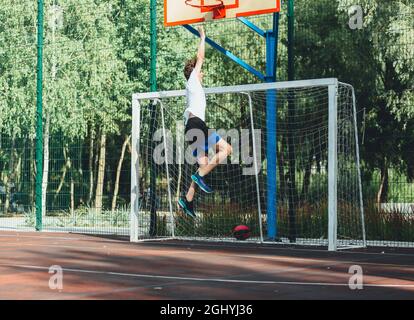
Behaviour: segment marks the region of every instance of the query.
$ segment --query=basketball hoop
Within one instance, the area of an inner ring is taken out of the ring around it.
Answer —
[[[185,4],[192,7],[197,8],[198,8],[203,12],[213,12],[213,19],[219,19],[226,18],[226,8],[224,4],[223,0],[215,0],[216,4],[204,4],[204,0],[200,0],[200,4],[194,4],[193,1],[195,0],[185,0]]]

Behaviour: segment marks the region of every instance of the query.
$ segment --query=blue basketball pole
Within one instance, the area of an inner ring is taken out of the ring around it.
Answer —
[[[277,236],[277,153],[277,92],[274,90],[267,92],[266,111],[266,121],[267,139],[266,143],[267,175],[267,228],[268,240],[275,240]],[[277,51],[278,35],[279,17],[279,13],[275,13],[273,17],[273,30],[266,32],[266,82],[276,82]]]

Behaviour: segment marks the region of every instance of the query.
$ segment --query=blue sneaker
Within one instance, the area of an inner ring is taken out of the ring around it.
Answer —
[[[188,201],[183,199],[179,199],[178,203],[179,205],[187,215],[193,218],[196,218],[196,215],[194,211],[193,204],[192,202],[188,202]]]
[[[191,176],[192,179],[204,192],[209,193],[213,193],[213,190],[207,185],[202,177],[201,177],[198,173],[198,172]]]

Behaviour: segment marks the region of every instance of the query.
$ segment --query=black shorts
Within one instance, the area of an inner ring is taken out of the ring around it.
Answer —
[[[209,129],[204,121],[197,117],[193,117],[188,120],[185,130],[186,140],[192,145],[193,149],[193,154],[196,158],[199,150],[206,152],[212,147],[214,146],[220,141],[221,137],[213,130]]]

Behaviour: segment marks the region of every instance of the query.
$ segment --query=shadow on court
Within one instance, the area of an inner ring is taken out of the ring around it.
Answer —
[[[228,300],[241,299],[256,300],[289,299],[414,299],[414,249],[398,250],[380,248],[332,253],[314,248],[293,248],[268,245],[264,246],[249,244],[216,244],[172,241],[134,244],[114,237],[53,233],[28,233],[0,232],[0,299],[201,299]],[[350,290],[349,283],[351,276],[349,268],[356,265],[363,269],[363,290]],[[59,290],[50,290],[50,266],[61,266],[63,273],[63,288]]]

